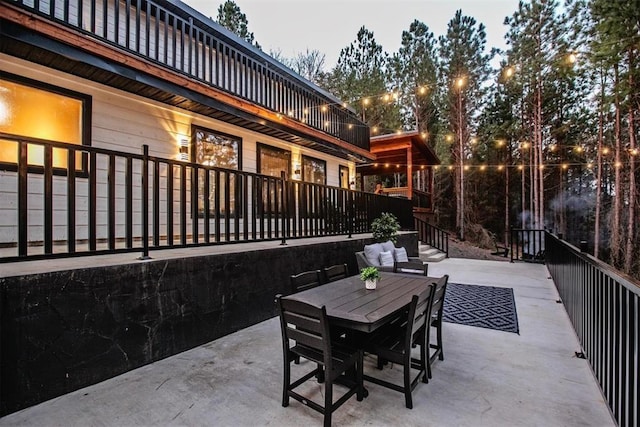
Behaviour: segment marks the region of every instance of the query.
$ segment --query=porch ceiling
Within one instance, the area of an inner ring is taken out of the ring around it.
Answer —
[[[243,109],[231,105],[204,93],[159,77],[154,73],[154,69],[161,70],[160,66],[153,64],[144,72],[108,58],[98,56],[76,47],[47,37],[39,33],[9,21],[0,20],[0,52],[128,92],[169,105],[219,120],[266,135],[316,150],[331,155],[357,162],[368,162],[372,156],[365,150],[358,148],[329,135],[325,139],[315,131],[309,131],[297,123],[290,123],[286,117],[280,118],[273,112],[265,110],[246,101],[238,100],[237,104],[247,107]],[[265,115],[270,117],[274,119],[265,119]]]
[[[414,131],[397,134],[383,135],[371,138],[370,143],[370,150],[376,157],[373,162],[358,166],[357,169],[362,175],[370,175],[390,173],[394,171],[406,171],[408,165],[411,164],[414,170],[427,166],[438,165],[442,163],[433,150],[424,140],[418,131]],[[411,162],[408,157],[409,149],[411,154]]]

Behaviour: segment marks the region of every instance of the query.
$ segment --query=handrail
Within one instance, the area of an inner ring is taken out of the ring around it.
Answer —
[[[419,218],[414,218],[416,228],[418,232],[418,239],[424,243],[433,247],[445,253],[448,258],[449,254],[449,233]]]
[[[99,2],[95,0],[17,0],[3,1],[8,7],[19,8],[139,57],[246,100],[283,116],[288,116],[317,130],[324,132],[365,150],[369,149],[369,129],[352,108],[346,107],[333,95],[297,75],[274,59],[237,37],[229,31],[184,4],[171,0],[106,0]]]
[[[413,228],[411,201],[405,199],[388,197],[341,188],[242,171],[220,168],[149,155],[145,144],[142,154],[138,154],[19,136],[0,132],[0,139],[16,144],[16,156],[13,162],[0,164],[3,174],[2,197],[9,202],[0,208],[4,217],[17,219],[17,225],[0,225],[0,262],[122,252],[141,252],[141,258],[148,258],[151,251],[160,249],[269,240],[278,240],[335,235],[347,235],[371,232],[371,222],[383,212],[394,213],[404,229]]]
[[[510,231],[510,244],[511,262],[516,261],[522,261],[538,263],[545,263],[545,234],[547,232],[543,229],[518,229],[512,228]]]
[[[580,343],[581,349],[577,354],[587,360],[616,421],[619,426],[640,426],[638,390],[638,378],[640,374],[640,360],[637,355],[640,344],[640,283],[547,232],[545,236],[545,252],[546,264],[553,279]]]

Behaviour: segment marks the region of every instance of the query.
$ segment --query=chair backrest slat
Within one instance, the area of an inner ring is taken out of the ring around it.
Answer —
[[[339,264],[328,267],[323,268],[324,275],[325,282],[330,282],[345,278],[349,276],[347,264]]]
[[[289,340],[316,350],[322,354],[326,366],[331,367],[332,365],[331,357],[330,336],[328,320],[326,314],[326,310],[324,306],[319,308],[309,304],[299,301],[284,299],[278,295],[277,302],[280,317],[283,340],[285,351],[289,350]]]
[[[410,343],[412,338],[422,327],[426,327],[431,312],[432,300],[435,290],[435,286],[432,284],[425,290],[419,294],[413,296],[408,315],[408,318],[411,323],[411,328],[407,327],[407,339]]]
[[[447,283],[448,283],[448,275],[445,275],[433,283],[435,284],[435,291],[433,299],[432,308],[431,307],[432,314],[435,314],[441,310],[443,306]]]
[[[312,271],[307,271],[294,275],[290,275],[291,293],[300,292],[309,289],[322,285],[322,275],[320,270],[310,270]]]

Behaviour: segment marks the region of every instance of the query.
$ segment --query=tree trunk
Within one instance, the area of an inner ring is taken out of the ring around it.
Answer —
[[[620,87],[619,80],[619,72],[617,64],[614,67],[614,90],[615,94],[614,101],[615,116],[614,131],[615,151],[614,172],[614,201],[612,222],[611,231],[611,264],[618,267],[620,258],[620,251],[622,240],[620,230],[621,201],[622,197],[621,176],[621,120],[619,94]]]
[[[600,83],[601,91],[599,103],[598,122],[597,164],[596,190],[595,211],[594,238],[594,257],[599,258],[600,234],[600,220],[601,204],[602,182],[602,169],[603,165],[602,158],[602,154],[604,134],[604,115],[603,111],[605,99],[605,84],[604,71],[601,69],[601,79]]]
[[[629,107],[628,117],[629,139],[629,174],[628,217],[626,243],[624,262],[624,270],[627,274],[631,274],[635,257],[634,246],[636,210],[636,189],[635,166],[635,157],[634,155],[636,147],[635,132],[635,118],[633,98],[634,80],[634,73],[629,71],[629,88],[631,88],[631,100]],[[634,50],[630,49],[628,57],[630,70],[635,70],[635,65]]]

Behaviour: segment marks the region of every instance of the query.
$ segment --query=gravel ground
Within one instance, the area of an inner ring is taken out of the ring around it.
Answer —
[[[465,258],[487,260],[510,261],[510,257],[497,256],[490,253],[495,250],[486,249],[475,246],[468,242],[464,241],[462,242],[453,238],[449,238],[449,258]]]

